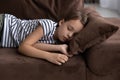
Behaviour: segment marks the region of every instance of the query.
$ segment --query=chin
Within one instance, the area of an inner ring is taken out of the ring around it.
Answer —
[[[61,42],[65,42],[66,41],[60,40]]]
[[[67,42],[63,39],[65,38],[59,37],[59,41],[63,43]]]
[[[61,38],[59,38],[59,41],[61,42],[65,41]]]
[[[60,39],[58,40],[62,43],[66,42],[62,39]]]

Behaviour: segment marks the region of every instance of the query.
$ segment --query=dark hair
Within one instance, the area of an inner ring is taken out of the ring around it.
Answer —
[[[68,21],[74,19],[72,20],[79,19],[83,25],[85,25],[87,22],[88,18],[87,14],[82,13],[80,10],[75,10],[67,14],[64,18],[65,21]]]

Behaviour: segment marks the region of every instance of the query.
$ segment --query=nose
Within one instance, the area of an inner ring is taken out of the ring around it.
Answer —
[[[73,34],[74,33],[69,33],[68,35],[68,39],[72,38]]]

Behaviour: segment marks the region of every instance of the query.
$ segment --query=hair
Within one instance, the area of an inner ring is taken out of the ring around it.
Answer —
[[[68,13],[67,16],[65,16],[64,20],[66,21],[79,19],[83,25],[86,25],[88,18],[87,14],[82,13],[82,11],[78,10],[72,10],[72,12]]]

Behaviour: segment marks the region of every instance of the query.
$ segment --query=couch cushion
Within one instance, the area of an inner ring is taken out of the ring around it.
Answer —
[[[20,18],[24,19],[28,19],[43,18],[49,18],[54,20],[58,20],[62,18],[66,15],[68,14],[71,9],[71,8],[76,9],[81,9],[79,8],[83,7],[83,0],[0,0],[0,13],[9,13],[14,15]]]
[[[67,62],[61,66],[56,65],[40,59],[31,58],[20,54],[18,53],[16,48],[0,48],[0,80],[68,80],[66,79],[71,80],[86,80],[86,72],[85,74],[86,69],[84,61],[81,56],[77,56],[70,58],[69,58],[68,62]]]
[[[92,12],[92,10],[89,10],[89,12],[85,11],[87,10],[85,9],[82,10],[86,12],[84,13],[88,15],[88,23],[84,26],[86,27],[82,29],[84,30],[82,30],[72,38],[72,39],[69,43],[69,53],[74,54],[79,53],[77,52],[83,53],[86,49],[90,48],[103,41],[110,37],[110,36],[118,30],[118,27],[106,19],[97,14],[98,13],[94,11],[95,13]]]

